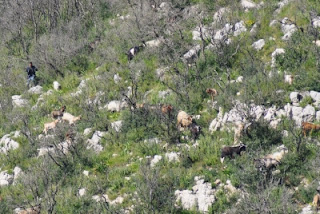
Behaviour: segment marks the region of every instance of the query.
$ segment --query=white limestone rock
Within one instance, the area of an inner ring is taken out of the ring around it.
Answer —
[[[115,130],[116,132],[120,132],[123,125],[123,121],[121,120],[117,121],[111,123],[111,128]]]
[[[311,205],[307,205],[307,206],[303,208],[300,214],[313,214],[314,213]]]
[[[114,82],[117,84],[123,79],[118,75],[120,74],[115,74],[113,80],[114,78]]]
[[[302,119],[303,121],[312,122],[314,119],[316,115],[316,112],[314,107],[310,105],[308,105],[303,109],[302,114]]]
[[[156,166],[156,164],[162,160],[162,156],[160,155],[155,155],[153,159],[151,160],[150,165],[152,167]]]
[[[223,16],[228,12],[230,12],[230,9],[223,7],[221,8],[216,12],[215,13],[213,17],[213,19],[214,23],[218,23],[222,21],[223,20]]]
[[[320,102],[320,92],[312,91],[310,91],[310,95],[313,100],[317,102]]]
[[[153,48],[158,47],[160,46],[163,41],[163,39],[161,38],[156,38],[158,39],[151,40],[146,42],[146,46],[149,47]]]
[[[235,27],[234,32],[234,36],[238,36],[242,33],[247,31],[247,29],[245,25],[244,21],[239,21],[241,22],[236,23],[234,29]]]
[[[312,19],[312,24],[314,28],[319,28],[320,26],[320,16],[317,17]]]
[[[93,130],[92,128],[86,128],[83,133],[84,136],[88,136]]]
[[[222,28],[223,29],[218,30],[214,36],[214,40],[222,40],[227,38],[232,32],[233,25],[232,25],[228,23]]]
[[[316,114],[316,120],[319,121],[320,121],[320,111],[317,111]]]
[[[164,99],[172,93],[173,92],[169,89],[164,91],[159,91],[158,95],[159,99]]]
[[[146,139],[145,138],[144,143],[153,144],[159,144],[161,142],[159,138],[149,138],[151,139]]]
[[[292,103],[299,103],[302,98],[302,97],[299,92],[291,92],[290,95],[290,99]]]
[[[281,24],[282,22],[281,27],[281,29],[284,35],[281,39],[286,41],[290,39],[293,33],[297,30],[296,26],[293,23],[292,24],[286,16],[282,21]]]
[[[79,189],[78,193],[80,197],[84,196],[86,193],[86,189],[84,188],[80,188],[82,189]]]
[[[21,168],[16,166],[13,171],[13,176],[14,176],[13,180],[13,184],[15,184],[19,178],[23,173]]]
[[[115,100],[110,102],[107,105],[107,110],[110,111],[115,112],[119,112],[128,106],[128,104],[126,102],[122,101]]]
[[[11,184],[12,184],[14,177],[13,175],[8,174],[7,170],[3,171],[1,171],[0,174],[0,186],[7,186]]]
[[[28,100],[24,99],[23,100],[21,95],[13,95],[12,98],[12,103],[13,107],[27,107],[29,103]]]
[[[285,53],[285,50],[282,48],[277,48],[272,54],[272,56],[271,67],[275,67],[276,62],[276,58],[277,56]]]
[[[0,152],[6,154],[7,154],[8,151],[17,149],[18,147],[19,149],[19,143],[11,139],[11,138],[10,134],[6,134],[8,135],[5,135],[1,138],[0,143]]]
[[[43,89],[40,85],[36,85],[38,86],[35,86],[29,89],[28,92],[28,93],[33,94],[42,94],[43,90]]]
[[[257,4],[248,0],[241,0],[241,6],[245,9],[252,9],[257,7]]]
[[[165,154],[166,160],[167,158],[169,162],[179,162],[180,161],[179,158],[179,153],[173,152],[169,152],[171,153],[167,153]]]
[[[215,189],[212,189],[211,183],[207,183],[200,177],[196,176],[195,179],[196,184],[197,185],[193,186],[192,190],[181,190],[183,191],[177,190],[175,191],[176,201],[178,205],[180,202],[183,209],[191,210],[197,207],[200,212],[205,213],[209,211],[209,209],[215,201],[214,190]]]
[[[201,48],[200,45],[198,45],[194,47],[188,51],[188,52],[183,55],[184,60],[191,60],[195,58],[196,58],[197,55]]]
[[[96,153],[100,153],[103,149],[103,147],[100,143],[101,139],[102,141],[103,136],[104,136],[108,133],[106,132],[96,131],[93,135],[91,139],[88,139],[87,143],[88,143],[87,149],[93,149]]]
[[[263,39],[261,39],[257,41],[252,44],[252,47],[257,50],[261,50],[264,46],[265,44],[265,40]]]

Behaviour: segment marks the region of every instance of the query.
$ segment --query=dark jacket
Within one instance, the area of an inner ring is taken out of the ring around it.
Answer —
[[[28,77],[35,76],[36,76],[36,71],[38,71],[38,69],[34,66],[30,67],[27,67],[26,71],[28,75]]]

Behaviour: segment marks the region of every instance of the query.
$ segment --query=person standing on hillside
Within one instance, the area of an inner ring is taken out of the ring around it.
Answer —
[[[36,75],[36,71],[38,71],[38,70],[32,63],[31,61],[29,64],[29,68],[28,66],[26,70],[28,76],[27,83],[28,89],[30,86],[32,82],[34,86],[35,84],[36,86],[35,82]]]

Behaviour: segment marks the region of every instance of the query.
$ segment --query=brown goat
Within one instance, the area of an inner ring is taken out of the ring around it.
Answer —
[[[170,115],[171,111],[172,113],[173,107],[171,104],[165,105],[167,104],[163,104],[161,107],[161,112],[164,114],[169,114]]]
[[[215,98],[218,94],[217,90],[213,88],[207,88],[206,91],[206,93],[210,95],[212,99],[212,103],[214,100],[214,96]]]
[[[303,122],[302,124],[302,128],[304,136],[305,136],[311,131],[316,130],[316,131],[320,130],[320,125],[314,124],[307,122]]]
[[[312,202],[313,206],[317,209],[315,210],[319,210],[320,206],[320,194],[319,193],[315,195],[313,199],[313,204]]]
[[[51,115],[53,119],[57,119],[63,117],[63,113],[65,112],[66,108],[66,106],[62,106],[60,110],[55,110],[51,112]]]

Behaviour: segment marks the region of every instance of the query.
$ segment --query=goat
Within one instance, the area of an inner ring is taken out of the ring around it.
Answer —
[[[135,55],[143,49],[146,45],[144,41],[143,40],[142,45],[137,46],[130,48],[128,52],[126,54],[128,58],[129,61],[131,61]]]
[[[217,90],[213,88],[207,88],[206,91],[206,93],[210,95],[212,99],[212,103],[214,100],[214,96],[215,98],[218,94]]]
[[[75,137],[75,134],[70,128],[65,135],[66,141],[69,142],[73,142]]]
[[[220,160],[222,164],[224,162],[224,158],[227,157],[234,158],[234,154],[241,155],[241,152],[246,151],[246,145],[242,144],[241,144],[237,146],[226,146],[222,148],[221,152],[221,156]]]
[[[294,76],[292,75],[285,75],[284,78],[284,82],[290,84],[288,85],[292,85],[294,80]]]
[[[192,116],[191,116],[185,112],[180,110],[177,116],[177,124],[179,128],[179,126],[182,127],[189,127],[192,123]]]
[[[62,106],[60,110],[55,110],[51,112],[51,115],[53,119],[58,119],[62,117],[64,112],[65,112],[66,108],[66,106]]]
[[[315,210],[319,210],[320,206],[320,194],[318,193],[314,196],[312,205],[317,209]]]
[[[277,160],[272,158],[262,158],[260,159],[254,159],[255,167],[261,171],[264,169],[269,170],[279,165],[280,163],[281,162]]]
[[[171,104],[165,105],[167,104],[162,104],[161,108],[161,112],[164,114],[169,114],[170,115],[171,111],[172,113],[173,107]]]
[[[265,158],[269,158],[276,159],[274,160],[280,161],[287,152],[288,154],[288,149],[286,148],[287,147],[281,146],[280,151],[276,152],[272,154],[267,155]]]
[[[24,209],[22,211],[19,207],[19,210],[14,213],[18,214],[38,214],[40,213],[40,209],[39,206],[36,206],[36,207]]]
[[[276,153],[270,154],[268,155],[263,158],[259,159],[255,159],[254,161],[255,161],[256,168],[260,169],[261,172],[264,167],[267,170],[271,169],[277,166],[281,163],[281,160],[286,153],[288,153],[288,149],[283,145],[277,148],[279,148],[279,151],[275,152]]]
[[[80,115],[77,117],[74,116],[69,113],[68,114],[67,112],[63,114],[62,120],[69,122],[70,125],[74,124],[75,122],[81,119],[81,115]]]
[[[303,122],[302,125],[303,135],[305,136],[311,131],[316,130],[316,131],[320,130],[320,125],[314,124],[307,122]]]
[[[59,121],[60,120],[56,120],[54,121],[49,123],[45,123],[44,126],[44,130],[43,131],[46,135],[48,131],[48,130],[53,129],[54,129]]]
[[[194,122],[189,126],[190,131],[192,135],[192,139],[194,140],[198,139],[199,135],[200,137],[201,131],[201,127]]]

